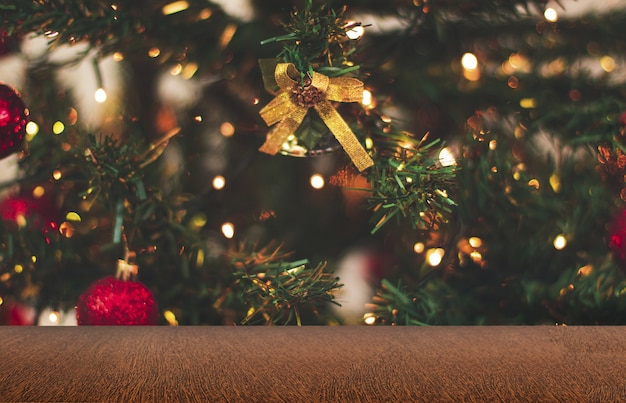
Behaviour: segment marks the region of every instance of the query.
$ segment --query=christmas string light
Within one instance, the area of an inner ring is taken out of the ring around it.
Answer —
[[[189,8],[189,4],[186,0],[182,0],[180,1],[176,1],[167,4],[162,7],[162,14],[165,15],[170,15],[184,11]]]
[[[235,229],[234,224],[230,222],[225,222],[227,223],[222,224],[221,231],[225,238],[229,239],[233,238],[235,233]]]
[[[564,234],[559,234],[554,238],[553,245],[556,250],[563,250],[567,245],[567,239]]]
[[[65,125],[61,121],[57,121],[53,124],[52,128],[52,132],[57,135],[59,135],[63,133],[65,129]]]
[[[313,174],[310,178],[310,184],[314,189],[318,189],[318,190],[323,188],[325,184],[325,181],[323,176],[319,174]]]
[[[553,8],[546,8],[544,12],[544,19],[545,17],[546,21],[553,22],[553,23],[558,21],[558,15],[557,11]]]
[[[107,95],[106,91],[102,88],[98,88],[95,92],[94,94],[94,98],[97,103],[104,103],[107,99]]]
[[[223,189],[226,184],[226,182],[225,178],[221,175],[218,175],[214,177],[212,181],[212,185],[214,189],[219,190]]]
[[[423,242],[416,242],[413,246],[413,250],[416,254],[420,254],[424,252],[425,248],[425,246]]]
[[[442,248],[432,248],[427,251],[426,260],[429,265],[434,267],[439,265],[442,261],[445,253],[445,250]]]

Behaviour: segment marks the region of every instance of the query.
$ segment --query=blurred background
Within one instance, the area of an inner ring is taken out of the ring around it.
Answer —
[[[19,93],[29,113],[22,147],[0,159],[0,314],[3,325],[76,325],[75,305],[83,293],[99,279],[115,275],[118,259],[128,258],[128,249],[139,268],[136,280],[148,288],[158,306],[158,324],[294,323],[396,325],[418,324],[621,324],[626,322],[626,1],[356,0],[312,3],[334,9],[362,29],[349,29],[350,62],[361,67],[350,74],[364,82],[364,99],[353,107],[335,105],[374,160],[374,167],[358,172],[340,146],[326,144],[328,129],[313,118],[303,122],[297,144],[286,145],[274,156],[259,152],[269,129],[258,113],[275,97],[265,87],[259,60],[276,58],[284,47],[282,41],[260,41],[284,35],[294,16],[290,14],[305,7],[305,1],[136,1],[132,6],[99,1],[57,0],[38,4],[1,8],[5,28],[0,28],[0,81]],[[277,261],[277,276],[303,266],[306,279],[266,280]],[[118,294],[117,301],[142,311],[145,301],[129,302]],[[284,300],[275,292],[276,281],[291,293]],[[321,268],[329,275],[323,287],[315,279]],[[3,99],[9,107],[16,103],[7,91]],[[403,141],[411,141],[410,152],[400,152]],[[4,148],[13,138],[3,130]],[[387,188],[401,183],[391,196]]]

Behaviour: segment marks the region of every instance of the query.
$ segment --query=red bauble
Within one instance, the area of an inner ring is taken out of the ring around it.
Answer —
[[[15,222],[19,224],[24,220],[29,224],[35,227],[39,227],[45,230],[56,230],[62,218],[62,216],[55,206],[53,197],[47,193],[40,197],[36,197],[30,192],[22,192],[19,194],[8,197],[0,202],[0,216],[3,220]]]
[[[90,285],[86,291],[80,295],[76,308],[77,325],[157,325],[159,318],[159,311],[153,295],[147,287],[140,282],[132,281],[123,281],[112,276],[108,276]]]
[[[5,157],[17,151],[22,147],[24,139],[28,113],[28,110],[18,93],[10,87],[0,83],[0,159]]]
[[[32,192],[22,192],[16,195],[10,196],[0,202],[0,218],[6,222],[12,223],[18,226],[25,226],[30,229],[40,229],[48,243],[53,234],[57,232],[63,216],[56,206],[54,197],[48,192],[41,196],[35,197]]]
[[[32,326],[35,321],[35,309],[30,306],[11,300],[9,300],[2,304],[0,311],[0,322],[2,325],[19,326]]]
[[[609,246],[615,258],[621,263],[623,268],[626,268],[626,208],[617,214],[614,220],[610,225],[608,234]]]

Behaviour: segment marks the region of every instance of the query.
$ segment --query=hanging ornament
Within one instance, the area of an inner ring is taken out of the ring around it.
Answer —
[[[0,159],[5,157],[19,150],[23,144],[27,119],[29,112],[17,91],[7,85],[0,83]]]
[[[19,326],[31,326],[34,324],[35,314],[35,309],[31,306],[17,301],[12,298],[5,301],[0,307],[0,325]]]
[[[53,231],[57,230],[62,219],[62,215],[55,205],[55,198],[41,186],[37,186],[30,191],[23,191],[15,195],[9,196],[0,202],[0,216],[4,221],[13,222],[21,227],[26,226],[30,228],[40,228],[45,232]]]
[[[608,245],[615,259],[620,263],[623,270],[626,270],[626,209],[622,209],[615,217],[613,221],[609,226],[608,237]]]
[[[76,307],[76,317],[78,325],[157,325],[159,318],[159,311],[153,295],[145,285],[130,278],[136,276],[138,266],[129,263],[125,260],[119,259],[116,276],[108,276],[93,283],[79,298]]]
[[[23,191],[15,195],[9,196],[0,202],[0,218],[11,226],[23,228],[24,227],[30,230],[40,230],[47,243],[51,242],[55,235],[58,235],[60,224],[64,217],[57,207],[55,198],[50,192],[45,190],[43,186],[37,186],[29,191]]]
[[[356,78],[340,77],[330,78],[318,72],[306,75],[303,82],[299,81],[300,73],[292,63],[276,63],[272,76],[267,74],[268,61],[261,61],[266,87],[276,97],[259,112],[261,116],[268,126],[276,124],[267,135],[265,143],[261,146],[260,151],[273,155],[285,150],[291,155],[300,153],[306,156],[309,147],[318,145],[321,149],[334,148],[333,144],[340,144],[360,172],[373,165],[373,161],[350,128],[337,111],[331,102],[360,102],[363,96],[363,83]],[[313,133],[323,133],[327,131],[315,129],[316,126],[326,126],[334,139],[322,134],[317,135]],[[305,119],[309,119],[306,125],[302,125]]]

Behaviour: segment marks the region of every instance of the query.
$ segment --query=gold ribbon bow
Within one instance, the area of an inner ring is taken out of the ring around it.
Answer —
[[[330,78],[317,72],[309,79],[305,80],[304,85],[291,77],[299,77],[299,73],[292,63],[278,63],[275,69],[274,76],[280,90],[279,94],[259,112],[268,126],[278,123],[268,134],[265,143],[261,146],[260,151],[273,155],[280,151],[282,145],[287,139],[301,124],[309,108],[313,107],[341,145],[357,168],[361,171],[373,165],[373,161],[350,128],[333,106],[330,101],[349,102],[357,102],[361,100],[363,95],[363,83],[357,79],[344,77]]]

